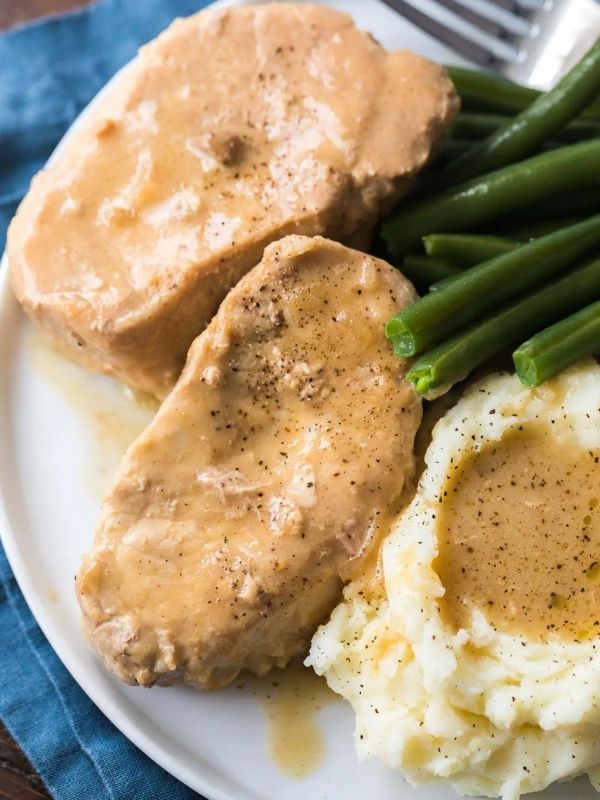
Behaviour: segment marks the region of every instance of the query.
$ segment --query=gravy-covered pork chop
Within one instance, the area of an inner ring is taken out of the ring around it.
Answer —
[[[131,385],[163,397],[177,380],[192,340],[207,325],[228,290],[261,259],[265,245],[289,233],[324,234],[343,241],[360,229],[367,229],[407,188],[412,177],[423,167],[451,124],[457,105],[457,96],[444,70],[409,52],[388,53],[367,34],[357,30],[348,15],[315,4],[276,3],[206,11],[176,23],[146,48],[106,92],[51,165],[37,176],[11,227],[7,249],[17,298],[58,346],[88,367],[118,376]]]
[[[88,635],[108,666],[127,682],[148,685],[180,678],[201,688],[224,685],[244,667],[261,674],[305,650],[316,628],[340,599],[342,583],[350,578],[396,510],[400,494],[413,469],[413,439],[420,420],[420,401],[404,378],[405,364],[394,356],[384,334],[385,320],[414,297],[411,285],[387,263],[319,237],[289,236],[267,248],[262,261],[230,292],[207,329],[193,342],[183,374],[148,428],[129,449],[103,506],[94,546],[77,576],[77,589]]]

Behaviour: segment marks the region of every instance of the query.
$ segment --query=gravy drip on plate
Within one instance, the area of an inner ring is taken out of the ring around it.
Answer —
[[[126,449],[141,433],[151,420],[158,407],[156,400],[147,394],[126,390],[111,379],[90,375],[78,365],[68,360],[44,340],[36,329],[28,325],[25,342],[29,361],[32,368],[46,386],[60,394],[78,419],[85,442],[81,468],[82,483],[94,499],[99,501],[109,486]]]
[[[292,663],[284,669],[274,670],[268,675],[260,677],[249,676],[238,686],[250,689],[259,702],[265,714],[267,725],[267,745],[270,757],[281,772],[293,778],[302,778],[314,772],[321,764],[326,754],[325,742],[319,726],[318,715],[324,707],[339,701],[339,697],[328,687],[325,679],[298,663]]]
[[[439,553],[435,566],[446,592],[441,602],[441,612],[454,629],[468,626],[473,607],[480,609],[495,628],[539,642],[556,639],[575,641],[600,635],[600,453],[586,450],[575,444],[559,441],[532,425],[510,430],[500,442],[490,445],[457,467],[455,474],[448,476],[448,488],[441,507]]]

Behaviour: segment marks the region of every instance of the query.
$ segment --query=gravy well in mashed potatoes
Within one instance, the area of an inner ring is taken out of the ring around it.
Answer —
[[[525,636],[528,640],[544,641],[549,637],[576,640],[599,634],[600,621],[600,453],[558,440],[540,425],[521,425],[453,468],[443,500],[438,557],[434,566],[446,591],[441,603],[441,612],[455,631],[468,626],[473,608],[479,608],[497,629]]]

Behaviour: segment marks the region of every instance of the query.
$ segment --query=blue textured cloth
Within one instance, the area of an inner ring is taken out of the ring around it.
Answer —
[[[3,248],[7,226],[34,173],[41,167],[75,116],[117,70],[133,56],[140,45],[157,35],[174,17],[188,15],[207,4],[201,0],[103,0],[86,10],[22,27],[0,36],[0,252]],[[0,718],[29,757],[56,800],[186,800],[200,797],[162,770],[119,733],[86,696],[64,668],[34,620],[20,592],[0,546]]]

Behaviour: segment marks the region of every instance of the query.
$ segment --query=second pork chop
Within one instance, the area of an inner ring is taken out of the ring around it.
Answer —
[[[149,685],[181,678],[202,688],[226,684],[244,667],[262,674],[305,650],[314,631],[340,599],[341,589],[388,523],[413,467],[413,439],[420,420],[420,401],[404,378],[405,363],[394,356],[384,334],[385,321],[399,308],[414,299],[411,285],[387,263],[321,238],[290,236],[267,248],[263,260],[231,291],[208,328],[193,344],[183,374],[148,429],[129,449],[103,506],[94,546],[77,576],[77,589],[89,637],[109,667],[127,682]]]

